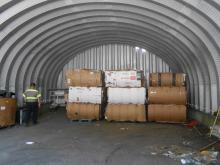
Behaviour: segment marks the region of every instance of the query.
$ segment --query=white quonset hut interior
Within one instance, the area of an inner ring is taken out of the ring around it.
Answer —
[[[132,52],[131,48],[118,46],[117,50],[113,47],[96,47],[102,45],[114,43],[119,45],[124,44],[143,48],[154,54],[168,64],[173,72],[185,72],[188,76],[189,92],[190,97],[189,102],[191,106],[207,113],[215,111],[219,102],[219,66],[219,43],[220,38],[219,29],[219,2],[215,0],[198,0],[194,1],[182,0],[162,1],[158,0],[150,1],[131,1],[125,0],[121,1],[101,0],[97,1],[87,0],[74,1],[70,0],[31,0],[27,1],[13,0],[3,0],[1,3],[1,44],[0,61],[1,73],[0,86],[1,90],[17,91],[19,98],[25,87],[32,81],[37,81],[45,92],[48,88],[57,88],[58,74],[67,63],[81,54],[90,58],[86,54],[97,54],[97,59],[101,59],[104,54],[95,52],[100,51],[110,52],[119,59],[124,57],[122,51]],[[111,68],[124,66],[121,62],[108,66]],[[98,67],[104,64],[95,63],[95,59],[88,59],[94,62],[91,67]],[[142,68],[144,62],[139,56]],[[80,60],[88,60],[81,57]],[[111,59],[106,60],[109,64]]]
[[[66,79],[65,74],[66,70],[71,69],[81,69],[85,68],[99,70],[143,70],[146,77],[151,73],[161,72],[186,73],[187,105],[189,112],[189,116],[193,116],[203,124],[208,125],[207,121],[212,121],[213,113],[216,112],[220,103],[220,0],[0,0],[0,91],[14,92],[17,99],[18,108],[23,106],[23,93],[30,84],[30,82],[36,82],[38,88],[42,95],[42,100],[46,103],[50,98],[49,90],[60,90],[67,89],[65,83]]]

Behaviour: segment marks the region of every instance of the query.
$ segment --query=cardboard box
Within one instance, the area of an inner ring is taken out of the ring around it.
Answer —
[[[184,87],[150,87],[148,90],[148,103],[151,104],[171,104],[182,105],[186,105],[187,99],[187,95],[186,88]]]
[[[13,125],[15,124],[16,112],[17,108],[17,104],[16,99],[6,98],[0,98],[0,127],[3,127]]]
[[[104,93],[102,88],[100,87],[69,87],[69,91],[68,102],[73,103],[86,103],[97,104],[101,104],[102,102]]]
[[[66,108],[67,112],[67,118],[71,120],[79,120],[83,119],[94,120],[100,120],[102,116],[101,105],[99,104],[88,104],[72,103],[68,103]]]
[[[146,88],[142,88],[144,87],[140,88],[108,88],[108,103],[115,104],[145,104],[146,100]]]
[[[148,121],[164,122],[169,123],[181,123],[186,122],[186,118],[187,114],[186,106],[182,105],[163,105],[151,104],[153,105],[148,105]]]
[[[131,70],[129,71],[105,71],[105,83],[106,87],[143,87],[144,85],[144,76],[143,71],[139,71]]]
[[[80,69],[74,69],[72,70],[67,70],[66,73],[66,82],[67,86],[72,86],[89,87],[100,87],[104,86],[104,76],[103,72],[98,70]]]
[[[108,104],[107,107],[105,115],[106,120],[109,121],[123,121],[140,122],[146,122],[146,114],[145,105],[127,104]]]

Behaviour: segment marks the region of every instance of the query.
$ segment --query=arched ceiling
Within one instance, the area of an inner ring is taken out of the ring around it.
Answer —
[[[0,89],[15,91],[20,95],[30,81],[39,81],[44,90],[56,86],[56,80],[62,67],[76,54],[86,49],[105,43],[115,43],[126,44],[143,47],[160,57],[176,71],[180,72],[184,72],[188,74],[190,84],[189,88],[192,100],[189,101],[194,107],[209,112],[217,107],[220,100],[219,93],[220,57],[220,1],[216,0],[108,0],[0,0]]]

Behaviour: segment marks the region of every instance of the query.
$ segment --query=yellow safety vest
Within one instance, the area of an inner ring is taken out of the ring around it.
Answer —
[[[25,102],[38,102],[38,100],[41,96],[41,95],[38,90],[34,89],[27,89],[23,94],[23,95]]]

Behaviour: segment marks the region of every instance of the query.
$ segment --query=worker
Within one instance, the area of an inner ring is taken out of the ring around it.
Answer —
[[[30,85],[30,86],[23,94],[24,100],[26,104],[28,111],[27,109],[27,113],[25,117],[25,126],[28,126],[31,116],[32,116],[32,118],[33,124],[37,124],[38,122],[38,111],[41,105],[40,99],[41,95],[39,91],[36,88],[36,84],[32,82]]]

